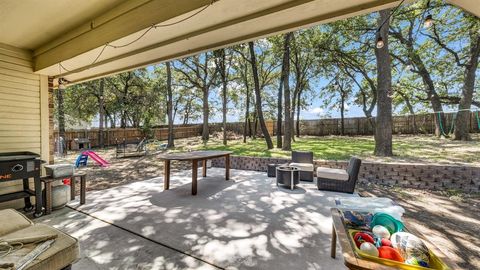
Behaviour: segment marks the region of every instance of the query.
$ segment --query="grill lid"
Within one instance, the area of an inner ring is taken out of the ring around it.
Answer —
[[[22,151],[24,152],[10,152],[0,153],[0,162],[8,161],[25,160],[29,160],[36,159],[40,157],[41,156],[37,154],[32,152]]]

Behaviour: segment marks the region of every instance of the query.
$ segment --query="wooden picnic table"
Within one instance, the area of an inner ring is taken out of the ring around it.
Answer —
[[[168,190],[170,182],[170,163],[172,160],[183,161],[190,161],[192,165],[192,196],[197,194],[198,163],[202,160],[203,173],[203,177],[207,177],[207,160],[210,159],[222,157],[225,157],[225,179],[229,181],[230,159],[230,155],[234,152],[228,151],[190,151],[192,152],[170,153],[162,154],[158,155],[159,159],[164,161],[164,190]]]
[[[331,209],[333,223],[332,230],[331,255],[332,259],[336,257],[336,248],[337,238],[341,248],[345,266],[350,269],[357,270],[394,270],[399,268],[382,264],[365,259],[362,258],[356,255],[344,224],[340,210],[336,208]],[[411,226],[404,222],[409,232],[421,238],[427,247],[451,269],[460,269],[459,267],[434,245],[423,237],[421,233],[416,230]]]

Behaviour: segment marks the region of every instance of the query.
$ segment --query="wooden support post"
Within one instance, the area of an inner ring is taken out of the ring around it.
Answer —
[[[196,195],[197,193],[197,184],[198,164],[198,160],[192,160],[192,192],[191,190],[192,195]]]
[[[332,224],[332,234],[331,251],[331,256],[332,258],[336,258],[336,246],[337,236],[335,227],[333,223]]]
[[[203,177],[207,177],[207,160],[205,159],[203,160],[202,161],[202,173],[203,171],[202,175]]]
[[[82,205],[86,203],[86,176],[85,174],[80,176],[80,204],[82,204]]]
[[[169,189],[170,177],[170,160],[164,160],[164,190],[168,190]]]
[[[228,154],[226,155],[225,156],[225,179],[228,180],[229,180],[230,172],[229,174],[230,168],[230,155]]]
[[[76,194],[75,189],[76,181],[75,179],[77,178],[73,177],[72,177],[70,182],[70,186],[71,190],[70,189],[71,194],[71,198],[69,199],[74,200],[76,195],[75,192]]]
[[[45,209],[46,215],[47,215],[51,214],[52,208],[52,184],[53,180],[48,180],[44,182],[45,184],[45,198]]]

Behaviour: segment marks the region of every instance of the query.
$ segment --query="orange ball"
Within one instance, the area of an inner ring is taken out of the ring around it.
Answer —
[[[378,248],[379,253],[379,257],[382,258],[396,261],[403,262],[404,262],[404,260],[398,250],[388,246],[382,246]]]

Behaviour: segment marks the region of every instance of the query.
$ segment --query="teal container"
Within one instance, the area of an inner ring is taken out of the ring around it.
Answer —
[[[373,215],[372,220],[370,224],[370,228],[372,228],[377,225],[380,225],[385,227],[390,233],[391,234],[402,231],[404,227],[404,224],[390,215],[385,213],[375,213],[377,214]]]

